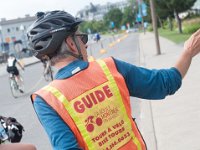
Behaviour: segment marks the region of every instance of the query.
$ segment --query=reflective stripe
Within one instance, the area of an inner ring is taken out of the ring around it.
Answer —
[[[110,86],[114,89],[115,89],[114,91],[116,96],[117,96],[118,101],[119,99],[120,106],[124,106],[123,101],[122,103],[122,98],[120,93],[116,82],[115,81],[115,80],[106,64],[103,60],[97,60],[97,61],[101,67],[107,78],[110,82],[111,83]],[[138,139],[133,132],[132,130],[131,135],[131,137],[134,139],[132,139],[135,144],[136,145],[138,150],[142,150],[141,145],[141,144]],[[131,124],[130,120],[127,116],[126,113],[127,115],[126,109],[127,108],[123,107],[123,113],[125,117],[126,115],[125,119],[128,124],[128,125],[132,127]]]
[[[79,118],[77,118],[79,117],[75,115],[76,113],[75,114],[69,102],[63,94],[57,89],[53,87],[48,85],[49,86],[47,86],[42,89],[50,92],[63,104],[65,108],[68,112],[74,121],[78,124],[78,129],[79,127],[81,134],[82,132],[83,137],[87,137],[83,139],[87,140],[86,141],[86,143],[89,149],[95,149],[93,144],[92,143],[91,139],[87,136],[87,130],[86,132],[84,124],[81,123]]]

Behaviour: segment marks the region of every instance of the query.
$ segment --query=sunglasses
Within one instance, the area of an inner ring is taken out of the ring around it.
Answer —
[[[79,36],[82,42],[85,44],[88,42],[88,35],[83,33],[79,34],[75,34],[75,36]]]

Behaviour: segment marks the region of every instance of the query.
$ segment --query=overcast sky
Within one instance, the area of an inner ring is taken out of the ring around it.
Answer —
[[[77,15],[76,14],[79,10],[84,8],[85,6],[90,4],[91,1],[94,4],[105,4],[108,2],[112,2],[112,3],[121,1],[123,0],[0,0],[0,18],[13,19],[15,19],[19,17],[23,17],[27,14],[34,15],[36,12],[41,11],[61,10],[63,10],[67,11],[73,15]]]

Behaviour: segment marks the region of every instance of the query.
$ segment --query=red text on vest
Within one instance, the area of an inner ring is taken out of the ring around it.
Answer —
[[[86,108],[91,108],[95,105],[102,102],[108,98],[109,98],[113,95],[108,85],[106,85],[101,88],[103,89],[99,89],[93,92],[88,94],[85,96],[80,99],[82,100],[76,100],[73,105],[74,105],[74,109],[79,113],[83,113],[84,112]]]

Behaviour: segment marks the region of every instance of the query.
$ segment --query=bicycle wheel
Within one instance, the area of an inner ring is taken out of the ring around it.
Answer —
[[[15,79],[14,78],[10,78],[9,80],[10,84],[11,93],[14,98],[17,98],[18,92],[18,85]]]
[[[18,81],[17,85],[18,83],[18,89],[20,93],[24,93],[25,87],[24,86],[24,82],[22,76],[20,74],[20,81]]]
[[[51,68],[51,65],[49,68],[49,72],[51,81],[53,81],[53,72]]]
[[[46,81],[52,81],[53,79],[53,75],[51,67],[49,67],[47,73],[44,74],[44,77]]]

